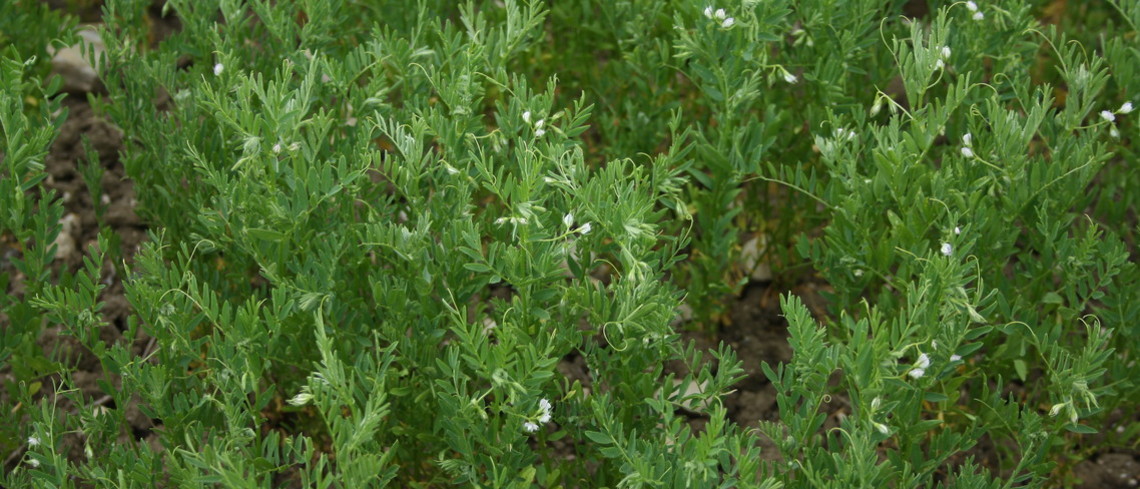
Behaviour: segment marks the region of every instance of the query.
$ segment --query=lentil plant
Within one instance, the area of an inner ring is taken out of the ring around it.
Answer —
[[[1140,307],[1135,260],[1138,173],[1134,151],[1140,5],[1134,2],[828,0],[502,1],[108,0],[96,29],[105,47],[83,51],[102,84],[89,93],[65,95],[50,66],[53,52],[76,42],[76,19],[32,1],[13,0],[0,5],[0,377],[0,452],[5,487],[1031,487],[1079,485],[1074,466],[1094,455],[1137,452]],[[754,429],[728,415],[727,399],[748,375],[731,345],[698,348],[691,337],[709,337],[715,346],[747,283],[778,291],[793,358],[763,363],[763,381],[775,388],[775,415]],[[74,262],[59,258],[73,196],[55,191],[45,161],[74,103],[84,103],[123,138],[113,160],[88,146],[78,166],[97,229]],[[122,169],[147,235],[140,249],[123,251],[105,188],[111,167]],[[806,281],[825,291],[825,308],[811,311],[795,291]],[[106,316],[114,293],[130,308],[121,322]],[[156,26],[171,19],[178,27],[160,35]],[[68,347],[94,359],[83,367]]]

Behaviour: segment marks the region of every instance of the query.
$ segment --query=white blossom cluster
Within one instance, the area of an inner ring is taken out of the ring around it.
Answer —
[[[583,235],[589,234],[592,229],[592,225],[588,222],[583,224],[575,229],[570,229],[574,223],[574,217],[572,213],[568,213],[562,218],[563,223],[570,232],[575,232],[579,233]]]
[[[733,17],[729,17],[723,8],[715,8],[712,6],[707,6],[703,12],[706,18],[716,21],[724,28],[730,28],[735,24],[735,20]]]
[[[535,131],[534,133],[536,137],[542,137],[546,132],[544,127],[545,123],[545,120],[541,118],[538,119],[532,123],[532,113],[528,110],[523,112],[522,119],[527,123],[532,125]]]
[[[971,133],[967,133],[962,137],[963,145],[960,150],[962,155],[967,158],[974,158],[975,154],[972,149],[972,137]]]
[[[984,19],[985,17],[984,13],[980,11],[979,6],[972,0],[965,3],[966,7],[969,11],[973,13],[972,16],[973,20],[980,21]]]
[[[951,49],[947,46],[942,46],[938,49],[939,57],[936,61],[935,65],[936,69],[941,69],[945,68],[946,62],[950,57],[952,53]]]
[[[525,432],[532,433],[537,432],[541,424],[545,424],[551,420],[552,404],[546,399],[544,398],[539,401],[539,416],[534,420],[528,420],[523,423],[523,428]]]
[[[1114,138],[1120,138],[1120,133],[1115,124],[1117,115],[1125,115],[1131,112],[1134,108],[1132,102],[1126,102],[1114,112],[1107,110],[1102,110],[1099,114],[1102,119],[1112,125],[1110,129],[1110,136]]]
[[[919,356],[912,369],[908,373],[909,376],[915,379],[919,379],[925,375],[925,369],[929,367],[930,363],[929,355],[922,353]]]

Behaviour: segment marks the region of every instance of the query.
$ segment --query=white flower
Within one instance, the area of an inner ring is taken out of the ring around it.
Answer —
[[[35,447],[40,445],[41,441],[38,437],[32,436],[27,439],[27,444],[31,447]]]
[[[535,136],[537,137],[541,137],[545,134],[545,130],[543,129],[537,129],[535,132]]]
[[[1134,108],[1132,103],[1130,102],[1126,102],[1116,111],[1121,114],[1126,114],[1130,113],[1133,109]]]
[[[1110,137],[1115,138],[1113,139],[1118,139],[1120,138],[1120,134],[1119,130],[1115,127],[1112,127],[1109,132]]]
[[[1114,122],[1115,120],[1115,115],[1111,112],[1107,110],[1103,110],[1099,114],[1101,118],[1109,122]]]
[[[552,408],[552,407],[551,403],[546,399],[544,398],[539,401],[539,408],[545,412],[550,412]]]
[[[972,17],[974,21],[979,21],[983,20],[986,16],[981,12],[979,11],[974,13]]]
[[[917,368],[924,369],[930,366],[930,361],[928,355],[922,352],[919,357],[915,364]]]
[[[976,3],[975,2],[971,0],[972,1],[967,1],[965,5],[969,11],[974,12],[978,11],[978,7]]]
[[[538,422],[544,424],[550,421],[551,419],[551,414],[548,412],[543,412],[538,419]]]
[[[586,222],[588,223],[585,223],[576,230],[580,233],[584,235],[589,234],[592,229],[591,223]]]
[[[213,71],[216,76],[220,76],[224,70],[224,66],[222,63],[218,63],[213,66]]]
[[[881,404],[881,400],[879,397],[875,397],[872,401],[871,403],[871,407],[872,411],[878,410]]]
[[[727,15],[725,10],[722,7],[721,9],[717,9],[714,14],[714,17],[718,20],[722,20],[726,19]]]
[[[1060,412],[1065,406],[1065,403],[1057,403],[1059,404],[1054,404],[1051,408],[1049,412],[1049,416],[1053,417],[1057,416]]]
[[[534,126],[537,130],[543,128],[544,124],[544,119],[539,119],[539,120],[535,122]]]
[[[41,465],[40,464],[39,460],[34,458],[29,458],[28,462],[27,460],[28,465],[32,467],[33,468],[37,468]]]
[[[960,151],[963,156],[968,158],[972,158],[975,156],[971,148],[967,146],[963,146]]]
[[[703,12],[706,18],[710,18],[711,19],[713,15],[713,7],[711,6],[706,6],[706,7]]]
[[[874,425],[877,430],[884,435],[889,435],[890,431],[888,427],[884,424],[876,422],[875,421]]]
[[[953,231],[955,235],[960,235],[961,233],[960,227],[956,226]]]
[[[938,346],[937,340],[932,340],[931,344],[932,348],[932,349],[937,350],[937,346]]]
[[[951,55],[951,49],[947,46],[942,46],[940,49],[940,53],[942,58],[949,58]]]
[[[925,372],[924,368],[915,368],[908,372],[909,376],[915,379],[918,379],[924,376]]]
[[[567,228],[569,228],[573,223],[574,217],[572,213],[568,213],[563,217],[562,221]]]
[[[855,277],[861,277],[864,273],[862,269],[855,269],[853,272],[853,273]]]
[[[313,395],[306,392],[302,392],[287,401],[290,404],[294,406],[303,406],[309,403],[313,399]]]
[[[790,73],[786,72],[784,72],[783,78],[787,83],[792,84],[796,83],[798,78],[794,75]]]
[[[523,111],[522,118],[525,122],[530,123],[531,119],[531,113],[529,110],[524,112]]]
[[[961,356],[956,354],[952,354],[949,358],[951,362],[955,362],[960,361],[962,357]]]
[[[729,28],[733,26],[735,22],[734,18],[731,17],[727,17],[720,25],[724,28]]]
[[[935,65],[936,70],[944,69],[945,68],[945,64],[943,60],[944,59],[937,59]]]
[[[277,143],[272,147],[272,151],[276,154],[276,153],[280,153],[283,149],[281,143]]]
[[[965,146],[972,146],[972,135],[971,133],[967,133],[963,135],[962,139]]]
[[[538,432],[539,426],[532,422],[528,421],[523,424],[523,428],[526,432],[531,433]]]
[[[951,256],[953,251],[953,246],[949,243],[942,243],[940,250],[941,253],[946,256]]]

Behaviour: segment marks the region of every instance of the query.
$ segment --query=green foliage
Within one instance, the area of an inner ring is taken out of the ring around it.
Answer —
[[[46,88],[28,76],[35,65],[35,58],[22,58],[16,47],[8,44],[0,58],[0,84],[6,91],[0,99],[0,254],[0,291],[0,317],[3,321],[3,333],[0,337],[0,365],[8,366],[15,379],[4,382],[3,388],[11,400],[30,404],[32,398],[44,385],[45,377],[62,369],[35,344],[43,323],[43,312],[33,305],[31,300],[43,292],[51,276],[50,266],[55,254],[55,237],[59,232],[63,207],[50,192],[43,191],[42,183],[48,176],[44,169],[44,158],[59,126],[66,116],[66,111],[61,111],[58,99],[52,97],[58,87],[58,82]],[[5,408],[0,417],[0,450],[8,454],[18,448],[18,415]],[[16,292],[17,281],[21,290]]]
[[[181,21],[181,30],[151,46],[150,1],[107,1],[100,30],[108,51],[99,69],[108,93],[90,103],[126,134],[120,158],[151,232],[140,252],[118,269],[131,310],[122,337],[152,339],[147,347],[101,340],[105,263],[119,257],[112,231],[104,228],[77,270],[51,266],[63,205],[44,189],[43,159],[65,116],[32,55],[72,27],[68,18],[22,1],[5,5],[1,47],[0,245],[18,250],[0,272],[0,291],[20,278],[23,293],[0,296],[0,372],[9,375],[0,456],[17,455],[5,486],[314,487],[1009,487],[1063,481],[1082,435],[1105,430],[1114,412],[1136,406],[1137,270],[1134,263],[1137,172],[1131,147],[1140,8],[1112,0],[1090,14],[1112,19],[1098,38],[1079,25],[1041,29],[1042,10],[1029,2],[945,3],[919,19],[902,17],[903,1],[590,2],[537,0],[380,2],[169,0],[163,8]],[[792,293],[782,296],[793,359],[762,370],[775,389],[779,418],[750,431],[728,419],[726,398],[745,376],[740,358],[725,344],[704,354],[683,341],[673,322],[683,304],[693,310],[692,328],[714,335],[757,266],[769,266],[781,291],[804,279],[826,282],[828,317],[817,317]],[[35,344],[47,324],[91,352],[104,373],[101,402],[78,390],[72,371]],[[87,144],[83,178],[102,223],[102,167]],[[155,446],[125,433],[129,405],[155,422]],[[1140,429],[1129,419],[1101,448],[1120,446]],[[987,437],[999,450],[985,465],[972,457]],[[585,375],[563,375],[559,362],[580,355]],[[78,434],[85,457],[68,456],[67,434]],[[760,438],[768,437],[777,451],[761,453]]]

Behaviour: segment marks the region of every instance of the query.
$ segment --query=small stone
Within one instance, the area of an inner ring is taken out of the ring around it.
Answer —
[[[696,396],[703,393],[708,392],[708,382],[698,382],[694,381],[686,383],[683,379],[673,379],[673,384],[674,388],[680,387],[680,401],[678,405],[682,408],[694,413],[706,412],[709,406],[709,399],[702,400],[687,398],[691,396]],[[654,396],[658,398],[662,396],[662,390],[658,389]]]
[[[78,34],[80,42],[74,45],[58,50],[51,46],[47,48],[48,53],[52,55],[52,72],[61,76],[63,80],[62,90],[71,93],[86,93],[94,91],[99,85],[98,74],[98,60],[105,54],[105,45],[98,33],[92,26],[80,27]],[[93,67],[88,61],[85,52],[94,53],[96,63]]]
[[[772,272],[769,264],[760,262],[760,258],[766,249],[767,245],[767,238],[758,235],[745,242],[741,251],[741,258],[744,269],[749,272],[749,276],[752,281],[759,282],[766,282],[772,280]]]
[[[80,219],[78,214],[70,213],[60,219],[61,229],[59,234],[53,242],[56,246],[55,259],[60,260],[71,261],[77,254],[77,249],[75,237],[79,230],[80,224]]]

